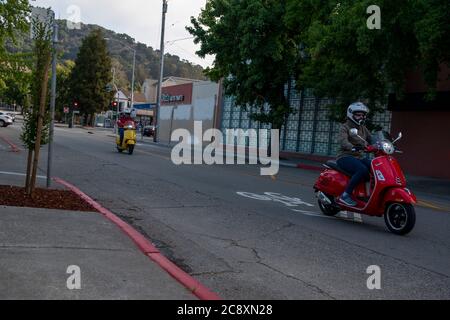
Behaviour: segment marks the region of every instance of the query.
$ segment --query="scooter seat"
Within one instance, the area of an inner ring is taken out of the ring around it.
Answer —
[[[339,167],[336,161],[331,161],[331,160],[327,162],[325,166],[335,170],[344,174],[350,177],[352,177],[352,174],[346,171]]]

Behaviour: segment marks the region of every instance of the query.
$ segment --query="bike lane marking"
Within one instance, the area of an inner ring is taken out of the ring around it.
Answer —
[[[350,213],[346,211],[342,211],[334,217],[327,216],[320,213],[315,212],[307,210],[294,209],[294,207],[305,206],[309,208],[315,207],[314,205],[304,201],[299,198],[293,197],[289,197],[278,193],[268,192],[264,192],[264,194],[257,194],[249,192],[236,192],[237,195],[254,200],[263,201],[271,201],[280,203],[284,204],[287,208],[293,212],[299,213],[303,215],[308,216],[320,218],[333,219],[341,219],[358,223],[364,223],[361,215],[357,213]]]

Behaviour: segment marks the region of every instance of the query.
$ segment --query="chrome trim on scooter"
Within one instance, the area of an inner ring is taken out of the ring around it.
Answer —
[[[324,192],[318,191],[317,194],[318,199],[323,203],[327,204],[328,205],[332,205],[332,201],[323,193]]]

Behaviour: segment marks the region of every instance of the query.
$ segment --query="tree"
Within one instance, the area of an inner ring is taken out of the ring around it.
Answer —
[[[57,98],[56,100],[55,117],[60,120],[63,116],[64,111],[64,107],[68,107],[71,105],[70,80],[72,71],[75,65],[74,61],[67,60],[57,65],[57,90],[56,94]]]
[[[10,74],[14,73],[14,67],[17,67],[17,63],[21,62],[17,55],[9,54],[5,49],[5,43],[7,40],[15,42],[17,34],[21,32],[26,32],[29,28],[27,20],[27,17],[30,11],[30,7],[27,0],[1,0],[0,3],[0,89],[6,89],[5,80],[11,80]]]
[[[28,156],[25,192],[32,197],[34,192],[35,186],[41,146],[48,143],[50,118],[48,104],[47,106],[48,96],[48,84],[52,51],[52,34],[51,29],[52,21],[45,22],[33,21],[35,34],[34,55],[35,59],[33,68],[31,94],[32,96],[32,107],[25,110],[24,115],[24,127],[21,135],[21,139],[28,150]]]
[[[3,78],[4,88],[0,92],[2,96],[2,100],[10,105],[14,104],[15,105],[22,106],[26,105],[31,86],[31,66],[32,58],[30,54],[16,54],[8,56],[9,64],[9,71]]]
[[[194,43],[200,43],[201,47],[197,54],[201,57],[208,55],[216,55],[213,67],[206,69],[206,74],[212,79],[217,81],[223,78],[226,94],[235,96],[237,105],[256,107],[257,112],[252,112],[251,117],[264,123],[270,123],[274,129],[280,129],[291,110],[290,105],[285,93],[286,84],[292,79],[295,61],[298,54],[298,49],[296,44],[289,35],[288,30],[282,22],[286,12],[286,0],[209,0],[198,18],[191,17],[191,25],[187,29],[195,38]],[[270,106],[269,112],[264,112],[265,102]]]
[[[105,40],[101,29],[96,29],[87,36],[83,41],[78,54],[70,79],[71,95],[74,101],[78,101],[80,106],[80,111],[85,120],[85,124],[91,124],[94,120],[94,113],[106,110],[113,95],[105,90],[106,86],[111,83],[112,79],[111,68],[111,59],[108,54]]]
[[[381,10],[381,29],[369,29],[367,25],[367,8],[374,3],[370,0],[348,1],[326,0],[319,1],[305,0],[288,0],[285,20],[286,26],[294,33],[295,40],[303,49],[296,65],[296,77],[300,86],[313,88],[316,95],[320,97],[336,98],[339,103],[333,108],[334,119],[341,119],[345,117],[345,110],[348,104],[356,100],[363,100],[375,111],[386,105],[389,93],[403,94],[407,72],[417,68],[422,71],[426,78],[431,91],[436,87],[438,70],[441,63],[449,60],[449,34],[448,14],[450,7],[449,1],[440,0],[426,1],[422,0],[402,1],[379,0],[377,4]]]
[[[445,0],[418,0],[419,15],[416,19],[414,26],[414,33],[418,43],[419,59],[419,66],[422,70],[426,81],[430,87],[431,91],[435,90],[439,69],[444,64],[450,65],[450,23],[448,22],[450,10],[450,2]]]

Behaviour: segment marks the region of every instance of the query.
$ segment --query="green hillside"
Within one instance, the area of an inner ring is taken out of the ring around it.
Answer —
[[[59,50],[61,55],[60,62],[71,60],[75,60],[83,38],[89,34],[93,29],[98,28],[102,30],[106,38],[112,39],[112,41],[108,41],[108,45],[115,69],[119,87],[130,87],[132,72],[132,62],[133,55],[132,51],[123,46],[121,42],[136,50],[136,74],[137,88],[148,78],[158,79],[159,75],[159,50],[155,50],[147,45],[137,42],[131,37],[125,34],[119,34],[96,25],[82,24],[79,30],[68,30],[66,20],[58,20],[59,27]],[[193,64],[186,60],[181,60],[179,56],[166,54],[164,75],[204,80],[203,69],[201,66]],[[31,41],[28,35],[23,35],[19,40],[17,45],[7,44],[8,51],[13,52],[26,52],[31,51]]]

